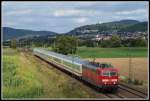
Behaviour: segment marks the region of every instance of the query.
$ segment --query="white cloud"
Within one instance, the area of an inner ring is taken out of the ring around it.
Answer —
[[[58,10],[54,11],[53,15],[54,13],[54,16],[58,17],[59,16],[70,16],[77,15],[83,12],[83,11],[75,9],[61,9],[63,10]]]
[[[101,14],[102,12],[101,11],[89,10],[73,9],[58,9],[59,10],[55,10],[53,13],[53,14],[55,17],[59,17],[72,16],[96,16]]]
[[[123,1],[125,2],[121,1],[120,2],[116,1],[115,2],[113,1],[108,1],[110,2],[102,1],[94,1],[96,2],[88,1],[84,2],[86,1],[81,2],[83,1],[78,2],[74,3],[80,6],[86,7],[87,5],[87,7],[90,6],[95,6],[99,5],[99,6],[103,5],[108,6],[114,6],[127,3],[129,2],[127,2]]]
[[[6,15],[10,16],[11,15],[19,15],[28,14],[32,13],[32,10],[30,9],[26,9],[28,10],[22,10],[10,11],[6,12]],[[4,13],[5,13],[5,12],[4,11]]]
[[[87,6],[91,6],[97,4],[99,2],[90,2],[88,1],[84,2],[86,1],[82,2],[81,1],[79,2],[75,2],[76,5],[86,7]]]
[[[13,22],[13,21],[6,22],[2,21],[2,23],[3,27],[8,26],[13,26],[17,24],[17,22]]]
[[[125,11],[120,12],[116,12],[116,14],[121,15],[136,14],[146,13],[146,10],[144,9],[136,9],[138,10]]]
[[[82,17],[80,18],[74,19],[75,22],[80,23],[85,23],[88,19],[89,18]]]

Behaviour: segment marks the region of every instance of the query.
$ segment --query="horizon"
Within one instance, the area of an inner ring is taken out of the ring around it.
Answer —
[[[48,31],[53,32],[59,34],[64,34],[64,33],[60,33],[49,30],[38,30],[30,29],[18,28],[11,27],[5,26],[2,27],[5,28],[3,27],[11,28],[21,30],[25,30],[38,31]],[[135,20],[133,19],[121,19],[123,20],[119,20],[117,21],[130,20]],[[147,21],[141,21],[137,20],[135,21],[144,22],[149,22]],[[72,29],[67,32],[64,32],[67,33],[72,30],[75,29],[74,27],[73,29]],[[81,26],[80,26],[76,27],[76,28],[81,27]],[[103,22],[106,23],[110,23],[108,22]],[[112,21],[110,22],[115,22],[113,21]],[[102,23],[101,23],[99,24],[104,24]],[[85,25],[84,25],[83,26],[87,26]],[[95,24],[97,24],[96,22]],[[88,23],[87,25],[89,25]]]
[[[2,2],[2,27],[8,27],[18,29],[24,29],[36,31],[49,31],[59,33],[66,33],[75,28],[81,26],[94,24],[101,23],[99,24],[104,23],[123,20],[136,20],[141,22],[146,21],[148,21],[148,9],[149,7],[148,2],[144,1],[136,2],[129,2],[108,1],[110,2],[98,1],[78,2],[69,2],[65,1],[61,2],[19,2],[4,1],[6,2]],[[104,17],[107,16],[109,17]]]

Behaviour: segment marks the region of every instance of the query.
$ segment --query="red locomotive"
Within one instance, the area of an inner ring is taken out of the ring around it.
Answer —
[[[118,86],[118,73],[117,69],[113,68],[114,67],[110,64],[104,63],[88,62],[90,63],[86,65],[83,64],[82,69],[82,78],[87,81],[94,85],[98,88],[113,90],[113,91],[116,90],[117,90]]]
[[[34,55],[35,55],[49,62],[54,65],[55,65],[60,68],[73,74],[88,82],[98,88],[107,89],[111,89],[111,91],[117,90],[118,86],[118,73],[117,69],[113,68],[114,67],[110,64],[106,63],[100,63],[85,61],[78,58],[71,57],[64,55],[49,51],[48,51],[41,49],[34,49]]]

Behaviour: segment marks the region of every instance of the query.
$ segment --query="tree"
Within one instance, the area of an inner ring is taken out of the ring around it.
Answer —
[[[12,39],[11,42],[11,48],[16,48],[17,46],[17,40],[16,39]]]
[[[88,47],[94,47],[94,41],[88,39],[88,40],[85,41],[85,45]]]
[[[82,46],[86,45],[86,44],[85,40],[81,39],[78,39],[78,46]]]
[[[101,40],[100,46],[106,48],[111,47],[111,41],[109,40]]]
[[[66,54],[64,55],[71,54],[75,54],[77,49],[77,38],[75,37],[68,36],[62,35],[61,36],[57,36],[55,42],[54,40],[54,44],[52,48],[53,50],[59,53]]]
[[[139,37],[136,39],[136,46],[146,46],[147,44],[146,40],[143,39]]]
[[[147,46],[147,41],[139,37],[139,38],[134,39],[130,39],[129,42],[129,46],[134,47],[135,47]]]
[[[121,45],[121,40],[117,35],[113,35],[110,39],[111,43],[111,47],[120,47]]]

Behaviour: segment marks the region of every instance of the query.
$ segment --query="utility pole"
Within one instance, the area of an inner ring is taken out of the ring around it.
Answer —
[[[78,57],[78,39],[77,37],[76,46],[76,51]]]
[[[129,45],[129,79],[132,80],[133,80],[132,73],[132,61],[131,52],[130,54],[131,50]]]
[[[56,39],[55,37],[53,44],[54,49],[57,53],[59,51],[57,50],[56,47],[55,43]]]

